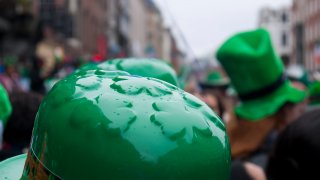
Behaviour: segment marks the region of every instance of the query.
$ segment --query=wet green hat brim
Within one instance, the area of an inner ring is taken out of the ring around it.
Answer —
[[[287,102],[296,103],[302,102],[306,97],[306,92],[297,89],[292,86],[290,82],[287,81],[287,82],[283,84],[280,88],[271,94],[267,96],[254,100],[247,101],[243,102],[236,107],[235,110],[236,115],[246,120],[253,121],[257,121],[274,114]]]
[[[24,166],[27,156],[27,154],[21,154],[23,155],[16,156],[0,162],[0,179],[15,180],[19,180],[21,177],[23,172]]]

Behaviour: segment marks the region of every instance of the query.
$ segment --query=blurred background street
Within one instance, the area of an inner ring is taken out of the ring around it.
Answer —
[[[216,49],[227,37],[236,32],[258,27],[266,28],[271,34],[275,48],[287,66],[294,64],[302,67],[310,74],[310,78],[319,78],[318,68],[320,61],[320,25],[319,2],[315,0],[301,1],[294,0],[270,1],[259,1],[247,0],[236,2],[230,0],[224,1],[190,1],[174,0],[170,1],[162,0],[92,0],[33,0],[0,0],[0,81],[9,92],[19,89],[27,91],[31,90],[43,93],[47,92],[57,79],[60,79],[73,71],[80,66],[89,62],[100,62],[108,59],[126,57],[148,57],[159,58],[171,64],[179,76],[181,82],[185,87],[193,81],[200,81],[209,71],[216,70],[222,71],[214,57]]]

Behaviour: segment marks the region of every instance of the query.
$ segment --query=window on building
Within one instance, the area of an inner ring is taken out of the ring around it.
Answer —
[[[281,43],[283,47],[286,47],[287,45],[287,40],[288,42],[287,34],[285,32],[282,34]]]
[[[284,12],[282,15],[282,22],[285,23],[288,21],[288,17],[286,13]]]
[[[262,23],[267,23],[265,24],[269,23],[269,17],[266,15],[265,14],[262,18]]]

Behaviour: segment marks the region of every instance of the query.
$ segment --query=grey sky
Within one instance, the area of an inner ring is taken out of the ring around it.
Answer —
[[[165,11],[168,6],[180,28],[183,32],[189,44],[197,55],[213,51],[227,38],[238,31],[251,29],[257,27],[257,22],[258,12],[261,7],[267,6],[276,8],[291,4],[291,0],[155,0],[161,8]],[[167,1],[167,7],[165,4]],[[167,23],[171,24],[170,21]]]

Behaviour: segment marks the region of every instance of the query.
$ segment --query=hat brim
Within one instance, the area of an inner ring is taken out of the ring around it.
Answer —
[[[8,159],[1,162],[0,163],[0,179],[16,180],[20,179],[22,176],[23,171],[25,163],[27,156],[27,154],[22,154]]]
[[[202,89],[226,89],[228,88],[230,83],[225,81],[223,82],[212,83],[204,82],[200,82],[199,85]]]
[[[236,115],[246,120],[253,121],[257,121],[274,114],[275,113],[287,102],[296,103],[302,102],[306,97],[307,93],[304,91],[297,89],[291,85],[292,84],[288,81],[287,81],[279,88],[276,91],[269,95],[258,99],[242,102],[235,108],[235,111]]]

